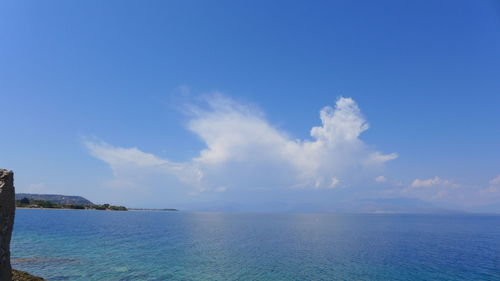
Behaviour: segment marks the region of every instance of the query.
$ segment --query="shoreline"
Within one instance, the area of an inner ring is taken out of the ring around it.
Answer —
[[[108,209],[104,210],[90,209],[82,209],[64,208],[38,208],[20,207],[16,207],[16,209],[34,210],[64,210],[81,211],[111,211],[124,212],[120,210],[112,210]]]
[[[82,209],[62,208],[38,208],[20,207],[16,207],[16,209],[33,210],[62,210],[81,211],[101,211],[124,212],[123,210],[114,210],[108,209],[104,210],[90,209]],[[126,211],[146,211],[165,212],[179,212],[179,210],[172,210],[152,209],[147,209],[135,208],[131,208]]]

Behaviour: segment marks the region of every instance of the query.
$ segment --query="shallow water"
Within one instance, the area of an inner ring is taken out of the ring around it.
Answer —
[[[436,215],[367,215],[196,213],[139,211],[122,212],[67,210],[22,210],[17,210],[12,246],[13,267],[52,280],[279,280],[500,280],[500,216]]]

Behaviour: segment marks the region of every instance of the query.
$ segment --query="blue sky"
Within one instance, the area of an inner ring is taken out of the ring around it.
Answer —
[[[410,197],[452,207],[500,203],[500,85],[500,4],[495,1],[147,1],[4,1],[0,5],[0,98],[4,123],[1,144],[0,166],[16,171],[16,187],[18,191],[84,195],[93,201],[144,207],[194,206],[218,201],[222,204],[263,204],[274,201],[312,204],[321,201],[365,198]],[[311,135],[311,128],[323,126],[318,114],[326,106],[334,106],[332,117],[360,134],[347,147],[325,148],[326,159],[319,160],[304,148],[294,148],[276,156],[271,153],[294,142],[299,147],[319,139]],[[371,154],[398,156],[360,170]],[[216,164],[205,162],[204,152],[230,155]],[[314,188],[319,177],[325,182],[339,181],[333,188]],[[298,176],[308,169],[300,158],[318,165],[308,176]],[[349,123],[354,117],[369,124],[369,130],[360,129],[362,125]],[[194,171],[202,173],[204,178],[193,184]],[[232,136],[238,136],[230,148],[224,146]],[[333,116],[347,111],[351,114],[344,119]],[[171,169],[185,171],[182,176]]]

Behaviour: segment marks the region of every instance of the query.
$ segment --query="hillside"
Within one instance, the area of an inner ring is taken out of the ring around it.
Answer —
[[[57,194],[37,194],[21,193],[17,193],[15,197],[16,200],[20,200],[24,198],[27,198],[31,200],[50,201],[48,202],[59,204],[65,204],[86,205],[94,205],[94,203],[90,201],[83,197],[79,196],[55,195]]]

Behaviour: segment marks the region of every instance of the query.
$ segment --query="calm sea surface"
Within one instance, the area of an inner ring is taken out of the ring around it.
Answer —
[[[500,216],[430,215],[347,215],[325,214],[252,214],[131,211],[125,212],[65,210],[17,210],[12,246],[13,266],[51,280],[296,280],[500,280]]]

